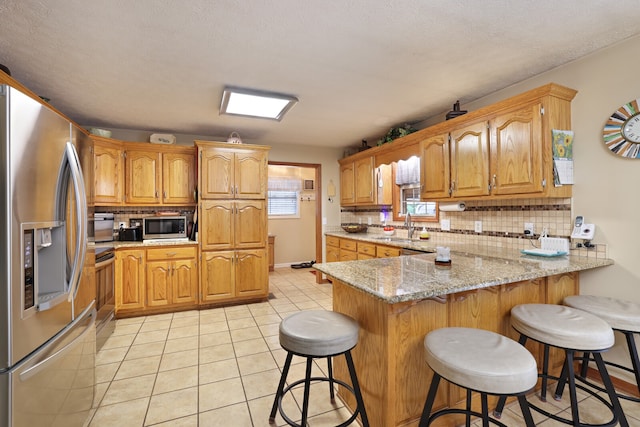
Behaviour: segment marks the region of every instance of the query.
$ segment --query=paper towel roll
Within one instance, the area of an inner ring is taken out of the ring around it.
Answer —
[[[440,211],[451,212],[457,212],[464,211],[466,206],[464,202],[451,202],[449,203],[439,203],[439,209]]]

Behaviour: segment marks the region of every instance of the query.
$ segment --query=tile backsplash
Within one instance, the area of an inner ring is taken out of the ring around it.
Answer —
[[[415,222],[417,233],[424,227],[429,231],[431,240],[436,244],[443,242],[451,244],[467,244],[512,249],[524,249],[539,245],[537,239],[544,230],[551,237],[569,237],[573,224],[570,198],[562,199],[541,199],[521,199],[466,202],[465,210],[460,212],[439,212],[439,220],[450,220],[450,231],[442,231],[439,222]],[[388,219],[392,216],[387,205],[376,207],[341,207],[341,224],[370,224],[368,232],[372,233],[381,232],[384,225],[380,219],[383,211]],[[596,245],[592,248],[582,248],[578,251],[581,256],[606,257],[606,245]],[[387,224],[395,226],[398,236],[406,236],[407,232],[403,222],[387,221]],[[524,234],[524,223],[534,223],[534,237]],[[478,233],[474,231],[476,221],[482,221],[482,232]]]

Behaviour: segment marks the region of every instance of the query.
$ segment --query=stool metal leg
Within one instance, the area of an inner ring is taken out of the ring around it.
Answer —
[[[304,395],[303,402],[302,415],[301,426],[306,426],[307,422],[308,409],[309,403],[309,397],[311,382],[311,377],[312,363],[313,359],[311,357],[307,357],[306,367],[306,371],[304,385]]]
[[[530,409],[529,405],[524,394],[520,394],[519,396],[518,394],[518,401],[525,421],[525,425],[528,427],[535,427],[535,425]]]
[[[357,377],[355,368],[351,354],[350,349],[344,353],[350,375],[353,388],[356,399],[357,405],[357,409],[360,413],[362,424],[363,427],[369,427],[369,423],[358,380]]]
[[[634,333],[629,331],[625,331],[624,334],[625,334],[630,356],[632,363],[633,368],[639,393],[640,393],[640,362],[636,345],[634,337]]]
[[[482,413],[483,427],[489,427],[489,423],[488,408],[487,394],[485,393],[481,393],[481,404],[482,410],[481,408]],[[470,415],[468,415],[468,420],[470,417]]]
[[[327,359],[328,371],[329,383],[330,399],[331,403],[335,403],[334,388],[333,374],[332,367],[332,362],[331,357],[330,355]]]
[[[598,367],[599,372],[604,384],[610,399],[611,403],[613,407],[614,414],[617,418],[619,422],[621,427],[629,427],[629,424],[623,411],[617,395],[615,391],[611,380],[602,357],[601,353],[597,352],[592,354],[594,358]]]
[[[466,408],[467,412],[466,415],[465,427],[470,427],[471,419],[471,414],[470,414],[472,403],[472,393],[470,389],[466,389]]]
[[[292,353],[288,352],[283,370],[274,401],[270,415],[269,422],[272,423],[274,422],[278,406],[278,400],[282,398],[283,391],[286,380],[291,363],[293,357]]]
[[[546,402],[547,382],[548,375],[549,353],[549,346],[546,344],[544,344],[543,360],[542,375],[542,385],[540,399],[542,402]]]
[[[429,423],[430,414],[434,404],[439,383],[441,378],[440,375],[434,372],[428,394],[425,403],[419,425],[419,427],[428,427]]]

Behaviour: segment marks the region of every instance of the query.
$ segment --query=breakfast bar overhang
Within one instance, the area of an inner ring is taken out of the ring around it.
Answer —
[[[565,296],[579,294],[579,272],[614,264],[608,259],[567,256],[552,258],[523,256],[517,251],[497,250],[490,252],[470,248],[451,251],[451,266],[443,267],[435,264],[435,254],[429,254],[357,261],[315,264],[314,268],[326,275],[333,282],[333,310],[351,316],[360,324],[359,343],[352,352],[371,426],[417,426],[425,401],[432,372],[425,362],[423,341],[426,334],[438,328],[455,326],[485,329],[518,339],[510,325],[510,309],[516,305],[526,303],[542,303],[561,304]],[[434,410],[446,407],[463,407],[466,395],[463,389],[452,385],[439,388]],[[550,369],[558,373],[564,360],[562,352],[552,351],[550,355]],[[333,369],[337,379],[348,380],[346,365],[337,360]],[[542,366],[542,347],[532,341],[526,345]],[[461,419],[443,417],[434,425],[445,426],[460,424]],[[350,395],[338,392],[340,396],[352,410],[356,405]]]

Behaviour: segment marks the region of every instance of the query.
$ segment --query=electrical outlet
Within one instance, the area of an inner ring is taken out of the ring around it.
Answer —
[[[444,231],[450,231],[450,220],[448,219],[442,219],[440,222],[441,230]]]
[[[524,223],[524,234],[528,236],[532,236],[535,234],[534,223]]]
[[[368,225],[372,225],[372,218],[370,217],[368,217]]]
[[[477,233],[482,233],[482,221],[475,221],[474,226],[474,231]]]

